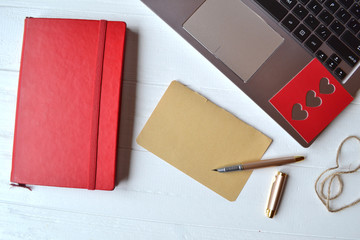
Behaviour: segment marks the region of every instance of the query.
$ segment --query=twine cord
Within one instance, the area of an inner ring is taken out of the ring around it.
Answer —
[[[329,168],[322,173],[320,175],[317,179],[315,183],[315,191],[318,197],[330,213],[331,212],[338,212],[344,209],[348,208],[357,204],[360,202],[360,198],[356,200],[349,204],[343,206],[339,208],[332,208],[330,205],[330,201],[335,199],[340,196],[343,191],[344,185],[343,181],[341,176],[345,174],[350,174],[356,172],[360,169],[360,165],[355,168],[355,169],[347,171],[343,171],[335,172],[331,174],[325,178],[320,183],[320,188],[317,187],[320,180],[323,175],[328,172],[339,168],[339,158],[343,144],[350,139],[355,138],[360,144],[360,138],[355,136],[350,136],[343,140],[339,147],[337,151],[336,160],[336,167]],[[335,179],[336,179],[339,185],[337,193],[333,196],[331,196],[331,189]],[[324,192],[325,185],[328,180],[329,182],[326,195]]]

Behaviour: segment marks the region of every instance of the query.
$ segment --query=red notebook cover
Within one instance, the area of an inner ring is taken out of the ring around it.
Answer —
[[[124,45],[126,26],[124,22],[89,20],[33,18],[26,18],[19,80],[11,177],[11,182],[23,184],[110,190],[114,188],[116,164],[118,122],[119,116],[121,85]]]
[[[345,107],[349,105],[353,98],[322,64],[319,60],[315,58],[275,95],[269,101],[303,138],[306,142],[310,142],[322,131],[328,126],[331,122]]]

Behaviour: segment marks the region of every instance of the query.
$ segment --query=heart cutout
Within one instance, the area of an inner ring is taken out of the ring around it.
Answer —
[[[293,105],[292,112],[292,119],[295,120],[305,120],[308,116],[308,112],[305,110],[303,110],[302,105],[299,103],[297,103]]]
[[[306,106],[311,107],[317,107],[321,105],[322,103],[322,101],[320,97],[317,97],[315,91],[311,90],[309,90],[306,95]]]
[[[320,93],[323,94],[331,94],[335,92],[335,86],[332,84],[330,82],[328,78],[323,78],[320,80],[319,89]]]

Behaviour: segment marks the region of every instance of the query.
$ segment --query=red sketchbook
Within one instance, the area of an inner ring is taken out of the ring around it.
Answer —
[[[114,189],[115,175],[118,123],[120,103],[121,82],[126,24],[122,22],[108,21],[64,19],[26,18],[25,23],[22,56],[19,80],[12,167],[11,182],[23,184],[110,190]]]

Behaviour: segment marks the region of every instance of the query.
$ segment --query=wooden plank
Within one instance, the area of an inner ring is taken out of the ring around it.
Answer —
[[[29,1],[23,0],[2,0],[0,3],[0,7],[21,8],[26,8],[46,10],[54,10],[57,12],[92,12],[99,13],[103,12],[110,15],[116,13],[116,14],[137,15],[148,16],[153,14],[148,8],[144,7],[140,1],[116,0],[108,0],[104,1],[100,0],[94,0],[90,1],[86,0],[79,0],[75,1],[67,0],[62,1],[50,0],[33,0]]]
[[[76,212],[71,212],[25,206],[0,203],[0,239],[7,239],[17,240],[30,239],[51,239],[55,240],[70,239],[105,239],[109,240],[116,239],[155,239],[159,240],[164,239],[225,239],[229,240],[242,239],[251,239],[256,240],[260,239],[295,240],[314,240],[319,238],[315,236],[303,235],[290,235],[286,234],[270,233],[260,231],[249,231],[230,228],[225,228],[190,225],[180,225],[162,222],[149,221],[138,219],[126,219],[121,216],[111,217],[100,215],[84,214]],[[331,238],[321,238],[326,240]]]

